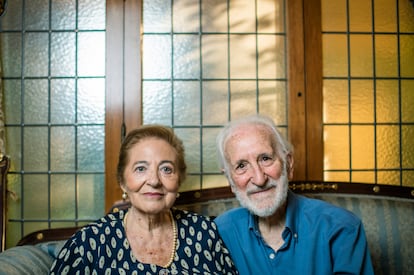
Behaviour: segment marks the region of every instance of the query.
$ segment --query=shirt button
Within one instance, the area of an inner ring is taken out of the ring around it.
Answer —
[[[275,254],[273,253],[272,252],[269,256],[269,258],[273,260],[275,258]]]

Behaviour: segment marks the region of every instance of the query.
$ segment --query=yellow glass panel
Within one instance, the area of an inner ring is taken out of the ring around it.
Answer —
[[[398,51],[397,46],[398,44],[396,35],[375,35],[375,52],[376,60],[375,58],[376,64],[376,77],[398,77]]]
[[[259,81],[259,110],[261,114],[265,114],[273,118],[277,125],[287,125],[287,108],[288,104],[287,99],[286,82],[278,81],[280,82],[270,81]]]
[[[348,81],[346,80],[323,80],[323,119],[324,123],[347,123],[349,120],[349,114]]]
[[[230,101],[231,111],[231,118],[234,119],[247,115],[252,114],[257,112],[257,103],[258,99],[256,97],[256,81],[232,81],[230,90],[232,91],[231,102]]]
[[[322,38],[323,48],[323,75],[326,77],[332,76],[339,77],[344,77],[348,76],[348,61],[347,36],[345,35],[323,34]]]
[[[285,31],[284,22],[285,22],[284,17],[285,8],[284,5],[284,0],[268,0],[266,1],[256,1],[257,3],[258,30],[258,32],[263,33],[268,33],[283,32]]]
[[[345,170],[349,169],[349,129],[347,125],[343,126],[332,126],[324,125],[324,166],[325,170]]]
[[[227,20],[227,2],[220,0],[209,0],[207,1],[201,1],[202,24],[202,28],[203,32],[215,32],[226,33],[228,25]],[[193,22],[188,20],[187,25],[189,22]],[[195,2],[201,2],[199,1],[192,1]]]
[[[322,32],[335,31],[341,31],[343,32],[347,30],[347,6],[346,0],[321,0],[322,18]]]
[[[174,131],[177,135],[183,142],[186,153],[185,157],[187,165],[187,173],[200,173],[201,151],[201,143],[200,128],[175,128]]]
[[[324,181],[328,181],[343,182],[348,182],[350,181],[349,172],[337,172],[325,171],[324,174]]]
[[[256,17],[255,10],[256,12],[255,1],[233,0],[229,2],[229,16],[230,32],[238,32],[242,33],[251,32],[255,32],[256,26]]]
[[[363,35],[358,34],[354,35],[350,35],[350,55],[351,53],[350,59],[351,77],[373,77],[373,56],[372,49],[373,51],[372,42],[372,35]]]
[[[407,171],[403,171],[402,173],[403,181],[402,185],[405,186],[414,187],[414,171],[409,171],[409,170]]]
[[[48,219],[48,180],[47,175],[26,175],[22,178],[24,179],[23,193],[22,193],[24,197],[22,198],[24,206],[24,219]]]
[[[399,100],[399,84],[397,80],[376,80],[376,121],[380,123],[391,123],[389,122],[398,123],[399,121],[399,107],[400,109]]]
[[[201,149],[203,154],[202,156],[203,160],[202,164],[203,166],[203,170],[201,170],[205,173],[221,173],[221,171],[218,164],[218,158],[216,152],[216,138],[220,129],[221,128],[205,128],[202,132],[202,136],[203,144],[202,149]]]
[[[203,189],[206,188],[224,187],[228,186],[228,184],[227,180],[224,175],[206,175],[204,176],[203,177],[203,181],[202,183]]]
[[[400,172],[398,171],[378,171],[377,174],[377,183],[381,184],[396,185],[400,185]]]
[[[202,69],[203,77],[208,79],[213,78],[220,78],[222,79],[228,77],[228,50],[227,35],[202,35]]]
[[[374,172],[364,171],[352,171],[351,174],[351,181],[353,182],[370,183],[374,183],[375,181],[375,176]]]
[[[401,75],[403,77],[414,77],[414,34],[409,34],[411,35],[400,35],[400,55]]]
[[[377,143],[377,169],[386,169],[399,168],[400,164],[400,157],[399,153],[400,147],[400,132],[398,126],[390,125],[391,126],[385,125],[378,125],[376,129],[377,129],[377,137],[376,135]]]
[[[414,80],[402,80],[401,83],[401,104],[402,122],[414,122],[414,92],[413,94],[414,88]]]
[[[349,23],[351,32],[372,32],[372,10],[371,1],[349,0]]]
[[[374,8],[375,26],[375,32],[397,32],[397,20],[396,16],[397,14],[396,9],[397,5],[395,0],[376,0]]]
[[[351,83],[351,119],[352,123],[374,123],[374,103],[373,80],[352,80]]]
[[[23,235],[27,235],[28,234],[39,230],[43,230],[49,227],[47,222],[25,222],[23,228]]]
[[[230,78],[257,78],[256,73],[256,35],[245,34],[247,35],[230,35]],[[223,61],[222,59],[221,65]]]
[[[199,1],[187,0],[182,0],[178,1],[174,1],[173,8],[173,22],[174,32],[199,32],[199,24],[189,24],[189,22],[199,22],[199,15],[200,17],[199,8]]]
[[[200,180],[200,176],[196,175],[188,175],[185,181],[181,183],[181,185],[179,189],[179,192],[183,192],[187,191],[196,190],[200,189],[201,184]]]
[[[205,81],[202,83],[203,91],[203,99],[202,97],[203,105],[203,125],[218,125],[226,123],[228,119],[228,96],[229,98],[228,90],[228,81]]]
[[[352,125],[351,128],[351,145],[352,165],[352,169],[373,169],[375,161],[374,154],[375,139],[374,138],[374,126],[368,126]],[[351,178],[354,179],[354,177]]]
[[[400,128],[402,128],[402,151],[401,149],[402,157],[402,167],[404,168],[408,168],[413,169],[414,167],[414,125],[404,125]]]
[[[258,59],[258,77],[271,79],[278,78],[286,78],[285,58],[284,60],[285,50],[285,36],[267,35],[258,35],[258,50],[259,54]]]
[[[413,17],[414,19],[414,14],[413,1],[411,0],[400,0],[398,1],[399,5],[399,16],[400,32],[414,32],[414,22]]]

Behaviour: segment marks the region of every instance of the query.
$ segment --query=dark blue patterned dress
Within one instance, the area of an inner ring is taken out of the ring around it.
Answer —
[[[51,274],[179,274],[238,274],[234,266],[228,251],[220,238],[215,224],[206,217],[193,213],[176,209],[171,209],[176,220],[178,237],[175,255],[172,264],[166,268],[153,264],[140,263],[134,256],[124,230],[123,221],[126,211],[108,214],[96,222],[84,227],[68,240],[58,255],[51,268]]]

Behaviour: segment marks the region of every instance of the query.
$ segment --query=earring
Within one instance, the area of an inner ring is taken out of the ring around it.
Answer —
[[[122,197],[123,200],[125,201],[128,197],[127,193],[125,192],[123,192]]]
[[[176,196],[176,198],[179,198],[180,197],[180,193],[177,193]]]

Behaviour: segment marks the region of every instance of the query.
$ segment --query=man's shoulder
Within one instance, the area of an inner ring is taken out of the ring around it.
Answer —
[[[219,226],[223,226],[230,223],[233,224],[242,223],[247,221],[250,215],[249,211],[245,208],[241,207],[237,207],[226,211],[221,214],[214,219],[214,222]]]

